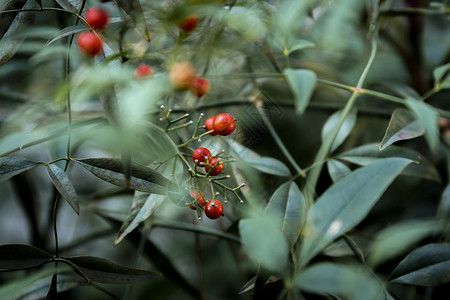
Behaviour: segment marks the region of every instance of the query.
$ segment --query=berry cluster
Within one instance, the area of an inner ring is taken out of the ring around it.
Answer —
[[[235,130],[236,124],[234,119],[230,114],[226,113],[222,113],[218,115],[217,116],[208,118],[205,122],[205,127],[207,131],[209,131],[213,130],[210,134],[210,135],[215,136],[217,135],[226,136],[230,134]]]
[[[209,81],[205,78],[198,76],[198,73],[194,66],[188,62],[182,61],[174,63],[170,68],[169,73],[169,78],[172,84],[176,89],[183,90],[190,90],[192,94],[198,98],[203,97],[210,89],[210,85]]]
[[[80,51],[86,55],[90,57],[94,57],[102,53],[103,49],[103,43],[101,38],[98,33],[98,31],[102,31],[108,26],[109,20],[109,13],[103,9],[94,7],[87,10],[84,16],[85,21],[90,28],[91,31],[87,32],[82,32],[78,35],[77,40],[77,44]]]

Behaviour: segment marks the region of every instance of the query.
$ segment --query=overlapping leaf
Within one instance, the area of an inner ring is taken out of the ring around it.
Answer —
[[[46,167],[51,180],[54,185],[59,192],[76,213],[79,214],[79,200],[77,194],[73,185],[71,181],[66,172],[65,172],[55,164],[51,164]]]
[[[0,246],[0,269],[18,270],[23,269],[32,268],[43,264],[50,261],[53,257],[48,253],[38,248],[32,246],[19,244],[9,244]]]
[[[351,172],[350,168],[343,163],[338,160],[334,159],[331,159],[327,160],[327,168],[330,176],[333,181],[334,182],[338,182],[337,181],[351,173]]]
[[[135,25],[137,29],[143,33],[146,40],[150,42],[150,34],[148,29],[146,23],[145,17],[141,6],[139,0],[116,0],[116,2],[120,8],[124,10],[130,17],[132,21]]]
[[[7,157],[0,157],[0,182],[8,179],[25,171],[35,167],[39,165],[39,163],[34,162],[25,158],[13,156]]]
[[[331,151],[333,151],[341,145],[348,136],[355,125],[357,117],[356,110],[352,110],[345,118],[332,144]],[[328,118],[323,127],[321,134],[322,140],[323,142],[334,129],[338,124],[342,111],[337,111]]]
[[[412,110],[421,124],[425,130],[425,138],[429,145],[432,150],[437,150],[439,143],[439,133],[438,120],[439,116],[437,111],[430,105],[424,102],[419,101],[415,99],[410,98],[406,100],[406,104],[408,108]]]

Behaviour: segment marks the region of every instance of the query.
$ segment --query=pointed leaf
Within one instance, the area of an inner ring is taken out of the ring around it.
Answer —
[[[450,69],[450,63],[443,65],[438,67],[433,70],[433,74],[434,80],[437,85],[441,82],[445,75]]]
[[[413,251],[402,261],[394,271],[392,275],[393,280],[390,282],[422,286],[431,287],[450,282],[450,244],[429,244]]]
[[[304,223],[306,215],[305,200],[301,192],[296,183],[292,182],[288,182],[279,187],[272,196],[266,208],[266,214],[269,214],[278,220],[281,225],[281,230],[287,238],[291,247],[294,245],[298,238],[302,227]]]
[[[83,2],[83,0],[56,0],[56,1],[60,6],[66,10],[70,11],[74,13],[79,13],[79,11]]]
[[[441,198],[439,206],[437,215],[441,218],[450,218],[450,184],[447,184],[446,188],[445,188]]]
[[[162,203],[166,197],[162,195],[153,194],[147,195],[149,194],[139,192],[135,192],[131,208],[129,214],[122,225],[116,238],[114,242],[114,246],[120,243],[126,235],[138,227],[139,224],[144,221],[151,216]]]
[[[79,256],[77,257],[69,257],[65,259],[75,264],[87,277],[93,281],[101,283],[111,283],[115,284],[122,283],[129,283],[161,277],[159,273],[138,269],[128,267],[116,264],[102,258],[87,256]]]
[[[53,276],[48,276],[44,278],[38,280],[29,285],[25,288],[18,294],[16,299],[24,300],[39,299],[57,299],[50,296],[57,296],[54,294],[49,293],[55,291],[61,293],[85,283],[84,279],[78,278],[71,275],[64,275],[58,274],[57,279],[56,286],[48,287],[53,284]]]
[[[0,157],[0,182],[4,181],[8,179],[25,171],[40,165],[37,163],[21,157],[9,156],[11,157]]]
[[[116,2],[120,8],[124,10],[131,18],[137,29],[143,33],[146,40],[150,42],[150,34],[148,29],[146,23],[145,17],[141,6],[139,0],[116,0]]]
[[[292,43],[293,44],[289,47],[288,52],[289,54],[295,51],[307,48],[314,47],[315,47],[315,44],[309,41],[305,40],[297,40]]]
[[[124,167],[122,159],[102,158],[92,158],[90,159],[86,159],[76,160],[79,164],[99,178],[115,185],[127,188],[128,186],[124,174]],[[133,162],[131,168],[131,177],[129,185],[129,188],[143,192],[161,194],[166,194],[168,185],[170,184],[172,188],[175,185],[156,171],[147,167],[138,164]]]
[[[32,268],[43,264],[50,261],[53,257],[48,253],[42,250],[35,247],[26,245],[18,244],[0,245],[0,269],[18,270],[23,269]]]
[[[327,162],[327,166],[329,174],[334,183],[351,173],[351,171],[349,167],[343,163],[335,159],[329,159]]]
[[[346,117],[342,125],[339,130],[335,139],[332,145],[331,151],[333,151],[341,145],[348,136],[353,128],[356,122],[357,115],[356,114],[356,110],[352,110]],[[342,111],[337,111],[328,118],[324,125],[322,129],[321,136],[323,142],[337,125],[339,121]]]
[[[423,102],[410,98],[406,100],[406,104],[415,114],[421,124],[425,130],[425,138],[429,145],[432,150],[436,150],[439,145],[439,128],[438,123],[439,115],[437,111],[430,105],[424,102]]]
[[[295,98],[295,102],[296,110],[300,114],[304,112],[309,103],[311,97],[314,90],[317,78],[316,74],[313,71],[301,69],[293,70],[295,69],[285,69],[284,71],[285,77],[293,93]]]
[[[240,295],[250,291],[254,288],[257,278],[257,276],[254,276],[240,289],[239,294]]]
[[[421,123],[411,111],[406,109],[401,108],[395,110],[392,115],[385,133],[383,139],[380,144],[379,149],[382,150],[397,141],[410,139],[415,138],[421,136],[425,133],[425,130]]]
[[[72,208],[79,215],[79,202],[77,194],[73,185],[66,172],[65,172],[55,164],[51,164],[47,166],[47,170],[50,178],[52,182],[58,191]]]
[[[54,42],[60,39],[86,30],[86,26],[82,25],[77,25],[75,26],[70,26],[63,29],[58,32],[52,37],[49,40],[46,44],[45,46],[49,46],[50,45]]]
[[[373,163],[367,166],[354,171],[334,184],[327,190],[324,193],[310,209],[307,216],[307,221],[303,232],[304,238],[301,253],[304,264],[327,246],[335,239],[355,226],[365,217],[391,183],[411,161],[403,158],[388,158]]]
[[[56,300],[58,292],[57,285],[58,278],[56,274],[55,273],[52,277],[50,285],[48,292],[46,296],[46,300]]]

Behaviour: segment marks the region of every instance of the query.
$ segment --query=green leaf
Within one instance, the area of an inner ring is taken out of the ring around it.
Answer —
[[[310,209],[307,216],[307,220],[303,232],[304,237],[302,247],[300,252],[302,256],[301,259],[304,264],[326,247],[335,239],[354,227],[365,217],[391,183],[411,161],[403,158],[388,158],[373,163],[367,166],[354,171],[334,184],[327,190],[322,195]]]
[[[377,144],[368,144],[350,150],[341,154],[336,158],[363,166],[367,165],[381,159],[392,157],[403,157],[415,161],[416,163],[410,165],[401,173],[404,175],[413,176],[433,180],[439,182],[441,181],[439,173],[434,165],[422,155],[414,150],[397,146],[391,146],[379,152]]]
[[[450,184],[447,184],[447,185],[442,195],[438,209],[438,211],[437,216],[441,218],[450,218]]]
[[[56,300],[58,292],[57,285],[58,278],[56,274],[55,273],[52,277],[50,285],[48,292],[46,296],[46,300]]]
[[[401,108],[395,110],[392,115],[387,128],[384,136],[380,144],[379,149],[382,150],[397,141],[401,140],[405,140],[415,138],[421,136],[425,133],[425,130],[421,123],[411,111],[406,109]]]
[[[367,261],[369,265],[373,268],[382,263],[388,260],[396,257],[400,255],[409,248],[417,243],[426,237],[435,233],[438,228],[441,227],[436,221],[425,220],[423,221],[405,221],[392,225],[387,228],[382,230],[375,238],[375,240],[371,246],[370,254]]]
[[[86,30],[86,26],[82,25],[77,25],[73,26],[70,26],[63,29],[58,32],[48,40],[45,46],[49,46],[50,45],[56,41],[67,36],[69,36]]]
[[[331,151],[333,151],[341,145],[348,136],[353,128],[356,122],[357,117],[356,110],[352,110],[346,117],[342,125],[339,130],[331,148]],[[324,125],[322,129],[321,135],[322,141],[325,141],[329,135],[334,129],[337,125],[339,121],[342,112],[341,110],[332,114],[327,120]]]
[[[93,281],[101,283],[110,283],[114,284],[127,283],[131,283],[139,281],[157,278],[161,276],[159,273],[138,269],[128,267],[116,264],[101,258],[89,256],[79,256],[77,257],[68,257],[64,258],[77,266],[83,273],[88,278]]]
[[[307,48],[314,47],[315,47],[315,44],[309,41],[305,40],[296,40],[292,42],[292,45],[288,48],[288,52],[289,54],[295,51],[296,51]]]
[[[114,246],[120,243],[126,235],[138,227],[138,225],[150,217],[163,202],[166,196],[156,194],[152,194],[148,195],[147,193],[135,192],[131,208],[129,214],[123,223],[114,242]]]
[[[118,186],[129,188],[143,192],[161,194],[163,195],[167,193],[167,189],[170,184],[172,188],[175,185],[156,171],[152,169],[133,162],[131,168],[131,178],[128,187],[124,174],[124,167],[122,159],[104,158],[91,158],[87,159],[75,160],[84,168],[103,180]]]
[[[79,13],[83,0],[56,0],[56,1],[60,6],[66,10],[70,11],[74,13]]]
[[[330,294],[334,296],[344,297],[346,299],[371,300],[376,299],[382,287],[370,274],[361,267],[353,266],[349,266],[333,263],[324,262],[312,265],[308,268],[300,271],[294,276],[293,281],[294,285],[302,290],[313,293],[324,295]]]
[[[0,157],[0,182],[7,180],[12,177],[32,168],[34,168],[40,164],[29,160],[25,158],[13,156],[7,157]]]
[[[330,159],[328,160],[327,161],[327,166],[329,174],[334,183],[351,173],[351,171],[349,167],[348,167],[343,163],[335,159]]]
[[[288,182],[280,186],[273,194],[266,208],[266,214],[269,214],[275,218],[279,222],[281,226],[279,226],[289,242],[290,247],[292,247],[298,239],[300,232],[305,220],[306,214],[305,200],[301,192],[296,183],[292,182]]]
[[[36,267],[48,262],[53,258],[50,254],[42,250],[35,247],[26,245],[18,244],[9,244],[0,246],[0,269],[18,270],[22,269],[26,269]]]
[[[287,273],[288,263],[289,245],[287,240],[278,225],[277,220],[275,220],[269,215],[264,216],[256,215],[251,218],[243,219],[239,222],[239,229],[242,243],[250,257],[251,257],[262,266],[267,269],[278,274],[283,274]]]
[[[29,285],[20,292],[15,299],[25,300],[26,299],[57,299],[55,298],[50,298],[52,294],[54,296],[56,295],[49,292],[57,291],[60,293],[81,285],[81,284],[85,282],[84,279],[79,278],[72,275],[64,275],[58,274],[56,286],[48,287],[53,284],[53,276],[48,276],[40,279],[36,281]]]
[[[439,146],[439,130],[438,121],[439,115],[437,111],[430,105],[424,102],[423,102],[410,98],[406,100],[406,104],[415,114],[421,124],[425,130],[425,138],[429,145],[432,150],[436,150]]]
[[[145,17],[140,3],[139,0],[115,0],[118,6],[128,14],[138,30],[142,32],[144,36],[147,41],[150,41],[150,34],[148,29],[146,23]]]
[[[308,105],[314,90],[317,78],[316,74],[312,71],[303,69],[296,69],[298,70],[290,69],[285,69],[284,71],[285,77],[295,97],[295,101],[296,111],[301,114],[303,113]]]
[[[76,213],[79,214],[79,200],[77,194],[73,185],[66,172],[65,172],[55,164],[51,164],[46,167],[51,180],[54,185],[59,192]]]
[[[396,283],[420,286],[432,287],[449,282],[450,282],[450,244],[430,244],[417,249],[410,253],[398,266],[393,273],[391,282]]]
[[[439,85],[439,84],[442,80],[446,74],[450,69],[450,63],[448,63],[444,65],[438,67],[433,70],[433,75],[435,83],[435,85]]]

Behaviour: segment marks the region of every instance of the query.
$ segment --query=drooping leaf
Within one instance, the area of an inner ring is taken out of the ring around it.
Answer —
[[[410,139],[415,138],[421,136],[425,133],[425,129],[420,122],[416,117],[410,110],[399,108],[394,111],[392,115],[387,128],[384,136],[380,144],[379,149],[382,150],[397,141]]]
[[[436,85],[440,85],[439,84],[442,80],[446,74],[450,69],[450,63],[448,63],[444,65],[438,67],[433,70],[433,74],[434,80]]]
[[[327,160],[327,168],[330,176],[334,183],[351,173],[351,171],[349,167],[348,167],[343,163],[338,160],[334,159],[331,159]]]
[[[334,184],[327,190],[326,190],[308,212],[307,219],[303,232],[303,241],[300,260],[304,263],[308,262],[313,257],[327,246],[335,239],[355,226],[365,217],[391,183],[411,161],[403,158],[388,158],[373,163],[354,171]]]
[[[370,254],[367,260],[368,264],[373,268],[378,265],[390,259],[402,254],[407,249],[426,237],[435,233],[439,226],[435,221],[423,220],[425,221],[409,221],[398,223],[388,227],[380,232],[375,238],[375,240],[371,246]]]
[[[55,164],[51,164],[47,166],[47,170],[50,178],[53,184],[59,192],[76,213],[79,214],[79,201],[78,196],[73,185],[66,172],[65,172]]]
[[[46,46],[48,46],[55,42],[56,41],[67,36],[69,36],[86,30],[86,26],[82,25],[76,25],[74,26],[69,26],[63,29],[58,32],[52,37],[47,41]]]
[[[131,283],[139,281],[157,278],[161,276],[159,273],[138,269],[124,266],[113,263],[105,259],[91,256],[79,256],[77,257],[70,257],[64,258],[77,266],[83,273],[88,278],[95,282],[119,284],[124,283]]]
[[[295,97],[295,101],[296,111],[301,114],[303,113],[308,105],[314,90],[317,78],[316,74],[312,71],[303,69],[296,69],[298,70],[290,69],[285,69],[284,71],[285,77]]]
[[[135,25],[137,29],[143,33],[146,40],[150,42],[150,34],[148,29],[146,23],[145,17],[141,6],[139,0],[116,0],[116,2],[120,8],[126,12],[130,17],[132,21]]]
[[[9,244],[0,246],[0,269],[18,270],[32,268],[43,264],[50,261],[53,257],[48,253],[38,248],[32,246],[19,244]]]
[[[135,192],[131,208],[129,214],[122,225],[113,244],[115,245],[119,244],[127,234],[134,230],[139,224],[149,218],[162,203],[166,196],[156,194],[152,194],[148,195],[147,193]]]
[[[339,130],[330,150],[333,151],[341,145],[348,136],[353,128],[356,122],[357,115],[356,114],[356,110],[352,110],[346,117],[342,125]],[[323,142],[337,125],[341,115],[342,111],[337,111],[328,118],[324,125],[322,129],[321,136]]]
[[[364,166],[381,159],[392,157],[403,157],[415,161],[416,163],[410,165],[401,173],[404,175],[413,176],[421,178],[424,178],[440,182],[441,181],[439,173],[434,165],[422,155],[414,150],[393,145],[384,150],[380,151],[375,143],[365,145],[352,149],[337,156],[337,158],[353,163]]]
[[[76,160],[79,164],[99,178],[115,185],[127,188],[128,186],[125,179],[124,173],[124,166],[121,159],[105,158],[91,158],[87,159]],[[174,186],[174,184],[154,170],[133,162],[131,168],[131,176],[129,186],[129,188],[143,192],[161,194],[166,194],[169,185]]]
[[[413,251],[397,266],[392,275],[392,280],[391,282],[411,285],[431,287],[450,282],[450,244],[446,243],[441,244],[429,244]]]
[[[305,200],[301,192],[296,183],[292,182],[288,182],[280,186],[271,197],[266,209],[266,214],[269,214],[279,221],[281,229],[288,241],[291,248],[297,240],[305,220],[306,215]]]
[[[438,211],[437,216],[441,218],[450,218],[450,184],[448,184],[444,190],[443,194],[442,195],[438,209]]]
[[[13,156],[7,157],[0,157],[0,182],[4,181],[8,179],[25,171],[35,167],[39,165],[39,163],[34,162],[25,158]]]
[[[432,150],[436,150],[439,145],[439,130],[438,121],[439,115],[437,111],[430,105],[424,102],[409,98],[410,99],[406,99],[406,104],[414,113],[425,130],[425,138],[429,145]]]

